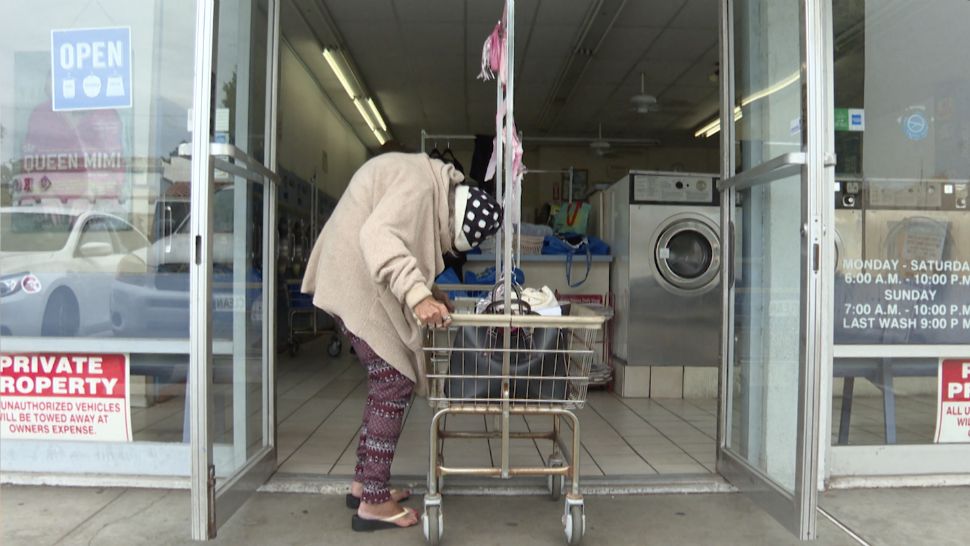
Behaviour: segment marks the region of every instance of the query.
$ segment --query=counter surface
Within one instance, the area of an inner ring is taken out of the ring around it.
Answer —
[[[547,255],[523,255],[519,256],[521,262],[565,262],[568,255],[557,255],[549,254]],[[491,254],[469,254],[466,259],[470,262],[495,262],[495,255]],[[595,263],[611,263],[614,258],[610,255],[591,255],[591,261]],[[586,257],[585,254],[576,254],[574,257],[574,263],[585,262]]]

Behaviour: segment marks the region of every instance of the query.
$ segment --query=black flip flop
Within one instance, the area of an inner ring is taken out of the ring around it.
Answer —
[[[356,532],[368,532],[398,528],[408,528],[399,526],[395,522],[400,519],[409,516],[414,512],[410,509],[403,509],[400,513],[389,518],[375,519],[365,519],[355,514],[352,518],[352,529]]]
[[[348,493],[346,496],[346,505],[348,509],[358,509],[361,501],[360,497],[357,497],[352,494]],[[403,502],[407,501],[411,497],[410,492],[408,495],[402,498],[397,500],[397,502]]]

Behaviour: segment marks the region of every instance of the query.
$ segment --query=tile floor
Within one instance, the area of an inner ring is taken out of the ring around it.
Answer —
[[[716,399],[625,399],[603,390],[590,390],[587,406],[578,412],[582,429],[581,473],[586,476],[644,476],[713,473],[715,460]],[[321,339],[304,344],[298,357],[278,356],[277,408],[280,473],[348,476],[353,470],[356,441],[366,389],[364,371],[345,350],[336,360],[325,356],[325,342]],[[166,386],[173,396],[148,408],[133,408],[132,416],[135,441],[182,441],[184,397],[184,384]],[[428,464],[428,426],[432,410],[422,398],[410,405],[393,470],[396,475],[424,475]],[[934,397],[927,395],[897,396],[896,406],[898,443],[932,443],[935,414]],[[882,397],[877,396],[855,396],[849,438],[849,444],[884,444]],[[449,440],[445,453],[448,465],[489,466],[501,460],[498,441],[480,440]],[[548,441],[516,440],[511,445],[512,464],[520,466],[541,465],[552,449]],[[491,418],[480,416],[450,416],[448,429],[485,430],[494,425]],[[542,430],[551,427],[550,419],[519,417],[513,420],[513,430]],[[832,443],[837,441],[841,400],[837,395],[832,402]],[[232,413],[228,408],[222,414],[228,423]],[[228,390],[229,385],[217,385],[216,389]]]
[[[578,412],[582,435],[581,472],[587,476],[631,476],[713,473],[715,460],[716,400],[665,400],[623,399],[603,390],[590,391],[586,408]],[[307,344],[295,359],[279,358],[278,396],[280,473],[347,475],[353,472],[357,434],[366,390],[365,375],[355,359],[346,354],[336,359],[317,359],[312,356],[320,347],[315,343]],[[423,399],[417,399],[409,408],[393,469],[394,475],[422,475],[427,473],[429,445],[428,431],[432,410]],[[491,466],[501,460],[500,445],[496,440],[449,440],[444,448],[447,464],[458,466]],[[516,466],[542,465],[552,449],[549,441],[517,440],[510,445],[511,463]],[[447,429],[485,431],[494,426],[493,418],[484,416],[449,416]],[[513,418],[512,431],[551,429],[551,418],[517,416]]]

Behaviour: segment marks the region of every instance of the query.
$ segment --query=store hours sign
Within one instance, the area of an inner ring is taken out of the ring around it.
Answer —
[[[51,30],[51,64],[52,68],[51,93],[54,111],[130,108],[132,104],[132,85],[131,32],[129,27]]]
[[[835,344],[962,344],[970,342],[970,262],[961,260],[889,259],[843,260],[836,278],[835,295]]]

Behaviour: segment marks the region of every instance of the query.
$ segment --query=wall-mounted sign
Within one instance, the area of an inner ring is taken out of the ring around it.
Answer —
[[[54,111],[129,108],[132,104],[132,69],[130,27],[51,30],[51,63],[52,69],[51,94]]]
[[[112,441],[132,441],[129,395],[129,359],[128,354],[36,353],[0,353],[0,439]]]
[[[938,443],[970,443],[970,359],[942,359],[939,367],[938,412],[935,440]]]
[[[936,239],[926,236],[921,238],[911,238],[902,243],[904,255],[909,255],[909,259],[846,259],[841,262],[841,272],[835,279],[835,344],[867,343],[872,344],[965,344],[970,326],[970,261],[933,259],[924,257],[933,251]]]
[[[855,108],[835,108],[835,113],[834,126],[836,131],[843,131],[860,132],[865,130],[865,115],[863,109]]]
[[[928,136],[931,119],[924,106],[915,106],[907,109],[899,119],[900,126],[907,139],[914,141],[922,141]]]

